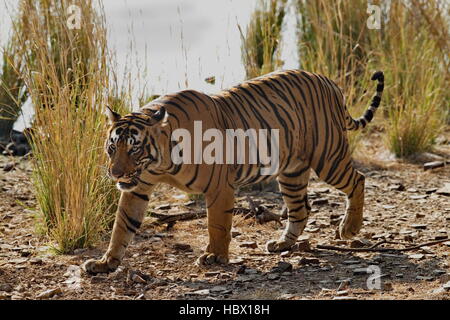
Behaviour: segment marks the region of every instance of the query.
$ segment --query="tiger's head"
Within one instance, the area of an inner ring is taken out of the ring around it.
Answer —
[[[130,192],[138,185],[140,176],[145,170],[152,171],[158,171],[164,163],[166,150],[165,146],[167,142],[167,133],[163,130],[167,123],[168,114],[163,106],[159,106],[153,110],[149,109],[142,113],[133,113],[123,116],[106,107],[106,115],[108,116],[110,127],[108,131],[108,136],[105,145],[105,150],[109,157],[108,170],[108,175],[116,182],[118,190]]]

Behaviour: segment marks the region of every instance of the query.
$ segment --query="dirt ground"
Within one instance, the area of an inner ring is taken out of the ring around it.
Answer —
[[[322,182],[311,178],[309,192],[313,210],[297,251],[269,255],[265,249],[265,242],[279,237],[285,224],[283,219],[282,225],[272,222],[262,225],[256,223],[254,218],[247,219],[239,215],[235,216],[231,249],[231,263],[227,266],[199,267],[194,264],[207,242],[206,219],[178,222],[171,228],[149,226],[155,218],[147,217],[128,251],[121,267],[110,275],[89,276],[78,267],[87,259],[101,256],[108,244],[109,235],[95,248],[77,251],[71,255],[54,255],[46,238],[36,232],[36,205],[30,180],[31,170],[30,161],[0,156],[0,299],[274,299],[450,299],[450,241],[405,252],[341,252],[316,248],[318,244],[348,247],[352,244],[370,246],[383,239],[403,244],[385,244],[378,246],[404,248],[403,242],[411,245],[444,238],[450,234],[450,196],[441,190],[450,180],[450,166],[425,171],[422,163],[442,158],[450,160],[450,139],[444,137],[434,153],[417,158],[414,163],[394,160],[382,146],[380,137],[375,134],[365,143],[361,143],[356,159],[357,166],[366,176],[366,199],[364,225],[357,242],[336,240],[336,227],[345,210],[344,196]],[[149,211],[168,214],[205,208],[200,198],[193,203],[184,193],[161,185],[153,198]],[[266,191],[239,191],[236,207],[248,207],[246,195],[278,214],[282,206],[279,192]],[[3,170],[12,162],[16,163],[15,168],[7,172]],[[311,250],[301,250],[308,242]]]

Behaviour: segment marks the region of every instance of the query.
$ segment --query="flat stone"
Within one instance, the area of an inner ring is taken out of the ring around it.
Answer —
[[[414,229],[420,230],[424,230],[427,229],[427,224],[412,224],[410,227]]]
[[[353,274],[356,275],[366,275],[368,274],[367,269],[368,268],[357,268],[353,270]]]
[[[434,277],[430,276],[422,276],[418,275],[420,276],[416,276],[415,280],[416,278],[416,280],[427,281],[433,281],[434,279]]]
[[[171,208],[171,205],[169,204],[162,204],[160,205],[156,207],[155,206],[155,210],[167,210]]]
[[[291,272],[293,268],[292,264],[284,261],[279,261],[281,262],[278,262],[277,266],[272,269],[271,272],[276,272],[280,273],[287,272]]]
[[[62,294],[62,292],[61,288],[56,288],[52,289],[46,290],[42,292],[35,297],[38,299],[48,299],[56,295]]]
[[[176,250],[183,251],[187,251],[192,252],[193,250],[189,244],[179,243],[175,243],[173,246],[174,249]]]
[[[249,242],[244,242],[240,243],[240,245],[238,246],[245,248],[250,248],[254,249],[258,247],[257,243],[253,241],[247,241]]]
[[[204,289],[200,290],[197,290],[192,292],[186,293],[189,295],[194,295],[205,296],[210,294],[210,290],[208,289]]]
[[[407,256],[411,259],[417,260],[421,260],[426,256],[423,254],[414,254]]]
[[[450,183],[445,183],[444,187],[441,188],[436,191],[436,194],[448,196],[450,196]]]
[[[351,296],[337,296],[333,297],[333,300],[357,300],[357,297]]]
[[[406,189],[404,185],[402,184],[391,184],[393,185],[389,185],[388,188],[389,190],[398,191],[405,191]]]
[[[413,195],[409,196],[409,198],[415,200],[420,200],[425,199],[429,196],[427,195]]]
[[[280,278],[280,275],[275,273],[272,273],[268,275],[268,280],[276,280]]]
[[[424,171],[438,168],[446,166],[444,161],[434,161],[432,162],[428,162],[423,165]]]
[[[311,265],[320,264],[320,260],[316,258],[310,258],[302,257],[299,262],[300,265]]]
[[[328,204],[328,199],[326,198],[318,198],[320,199],[316,199],[311,202],[312,205],[316,205],[319,206]]]

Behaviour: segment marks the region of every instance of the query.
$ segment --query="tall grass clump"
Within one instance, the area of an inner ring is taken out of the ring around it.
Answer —
[[[238,25],[241,36],[241,45],[242,59],[246,73],[246,78],[249,79],[271,72],[282,66],[282,62],[280,59],[280,51],[279,51],[281,39],[283,22],[286,12],[286,6],[287,0],[258,0],[256,7],[250,18],[250,22],[244,35],[242,28]]]
[[[22,0],[20,4],[27,14],[20,23],[20,28],[27,32],[20,34],[24,57],[32,55],[34,59],[27,61],[24,77],[34,105],[35,117],[32,144],[34,159],[33,181],[36,195],[46,232],[52,241],[56,242],[55,249],[61,253],[70,252],[74,249],[90,246],[98,240],[112,218],[111,214],[117,201],[117,195],[106,175],[104,167],[106,160],[103,149],[106,127],[103,111],[106,104],[106,92],[109,86],[108,65],[108,52],[103,8],[94,6],[93,1],[80,1]],[[76,4],[80,10],[80,29],[70,29],[67,23],[68,17],[68,5]]]
[[[367,29],[367,0],[339,1],[316,0],[318,1],[296,0],[299,64],[301,69],[322,74],[334,80],[342,89],[346,100],[346,104],[351,114],[355,117],[359,117],[368,104],[370,99],[374,92],[374,83],[370,81],[371,74],[375,71],[370,67],[375,56],[373,48],[377,47],[379,42],[379,32]],[[353,151],[362,136],[360,131],[349,132],[350,149]]]
[[[431,149],[442,128],[443,121],[449,108],[449,61],[448,57],[449,41],[449,12],[444,1],[429,1],[419,0],[383,2],[375,0],[372,4],[380,5],[383,13],[381,19],[381,29],[369,29],[366,24],[369,17],[367,10],[368,3],[364,0],[346,1],[333,1],[319,0],[315,1],[297,0],[298,38],[300,65],[304,69],[321,73],[335,80],[343,90],[349,110],[355,116],[359,116],[367,106],[374,91],[374,85],[369,79],[374,70],[383,70],[385,74],[385,88],[380,111],[373,121],[386,130],[386,145],[397,157],[406,157]],[[352,149],[361,137],[359,132],[349,134]],[[383,111],[387,119],[382,119]],[[373,125],[368,128],[377,128]]]
[[[21,48],[19,40],[16,34],[12,33],[10,36],[5,45],[0,48],[0,54],[2,59],[0,63],[0,144],[5,143],[8,141],[14,124],[20,114],[21,108],[27,97],[27,89],[26,91],[24,80],[21,75],[24,70],[25,64],[25,60],[21,52]],[[13,18],[19,20],[23,12],[19,11]]]
[[[450,85],[448,51],[450,39],[441,36],[447,29],[447,36],[449,25],[442,16],[443,12],[437,5],[439,1],[431,1],[427,4],[422,1],[413,1],[408,5],[402,2],[393,2],[390,8],[389,17],[385,29],[388,34],[383,39],[383,53],[379,57],[385,71],[386,77],[391,84],[386,92],[386,100],[388,104],[388,122],[386,140],[389,149],[397,156],[406,158],[432,149],[438,135],[442,132],[450,107],[450,100],[449,89]]]

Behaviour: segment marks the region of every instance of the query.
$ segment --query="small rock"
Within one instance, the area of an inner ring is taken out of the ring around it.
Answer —
[[[278,262],[277,266],[272,269],[271,271],[272,273],[276,272],[280,273],[287,272],[291,272],[293,268],[292,264],[284,261],[279,261],[281,262]]]
[[[437,188],[429,188],[425,190],[426,195],[427,194],[431,194],[434,193],[439,189]]]
[[[435,161],[431,162],[428,162],[423,165],[424,171],[438,168],[443,167],[445,166],[445,162],[441,161]]]
[[[280,278],[280,275],[275,273],[272,273],[268,275],[268,280],[276,280]]]
[[[51,298],[56,295],[62,294],[62,292],[61,288],[56,288],[54,289],[50,289],[42,292],[35,297],[38,299],[47,299]]]
[[[427,224],[415,224],[411,225],[411,229],[412,228],[419,230],[423,230],[427,229]]]
[[[311,202],[311,203],[314,207],[315,205],[319,206],[328,204],[328,199],[326,198],[318,198],[320,199],[316,199]]]
[[[336,295],[339,296],[347,296],[348,294],[348,290],[340,290],[336,292]]]
[[[445,183],[444,187],[441,188],[436,191],[436,194],[448,196],[450,196],[450,183]]]
[[[32,258],[29,260],[30,264],[37,265],[39,265],[43,263],[43,260],[39,258]]]
[[[205,296],[210,294],[210,290],[208,289],[201,289],[203,290],[198,290],[188,293],[188,295],[196,295]]]
[[[3,168],[3,170],[4,172],[8,172],[15,168],[15,164],[14,162],[10,162],[10,163],[5,164]]]
[[[297,252],[295,251],[302,252],[308,252],[312,251],[311,248],[309,240],[302,240],[304,241],[299,241],[292,246],[291,249],[292,252]]]
[[[245,248],[250,248],[254,249],[258,247],[257,243],[253,241],[249,241],[247,242],[243,242],[238,246]]]
[[[338,288],[338,291],[342,291],[348,288],[350,284],[350,279],[346,279],[342,281],[341,281]]]
[[[305,265],[320,264],[320,260],[316,258],[310,258],[302,257],[299,262],[300,265]]]
[[[236,258],[238,259],[231,259],[229,262],[230,265],[240,265],[244,263],[244,259],[240,258]]]
[[[162,204],[160,205],[156,207],[155,206],[155,210],[167,210],[171,208],[171,205],[169,204]]]
[[[214,277],[220,275],[220,272],[218,271],[208,271],[210,272],[205,272],[205,277]]]
[[[357,268],[353,270],[353,274],[356,275],[366,275],[368,274],[367,269],[368,268]]]
[[[0,291],[8,292],[8,293],[12,291],[13,289],[13,288],[10,284],[6,283],[1,283],[0,286]]]
[[[415,280],[416,278],[416,280],[427,281],[433,281],[434,279],[434,277],[430,276],[422,276],[418,275],[420,276],[416,276]]]
[[[435,240],[443,240],[448,238],[448,235],[445,233],[441,233],[443,234],[439,234],[434,237]]]
[[[135,283],[146,284],[147,282],[146,280],[142,278],[139,274],[135,273],[131,276],[131,280]]]
[[[428,197],[428,195],[412,195],[408,197],[411,199],[416,200],[420,200],[424,199]]]
[[[175,243],[173,246],[173,247],[175,250],[184,251],[192,252],[193,250],[189,244],[179,243]]]
[[[333,297],[333,300],[357,300],[357,297],[349,296],[337,296]]]
[[[358,260],[344,260],[343,263],[347,265],[358,264],[361,262]]]
[[[241,232],[236,229],[233,228],[231,231],[231,234],[233,238],[237,237],[237,236],[241,235]]]
[[[106,276],[94,275],[96,276],[92,276],[90,280],[91,284],[94,284],[103,282],[107,280],[107,277]]]
[[[395,184],[388,186],[388,189],[394,191],[405,191],[406,189],[404,185],[402,184]]]
[[[384,282],[383,285],[383,290],[386,291],[391,291],[393,290],[393,286],[391,282]]]
[[[445,291],[450,291],[450,281],[449,281],[442,286]]]
[[[425,257],[424,254],[414,254],[407,256],[411,259],[417,260],[421,260]]]
[[[215,286],[211,288],[210,291],[214,293],[216,293],[226,291],[228,290],[227,287],[223,286]]]

